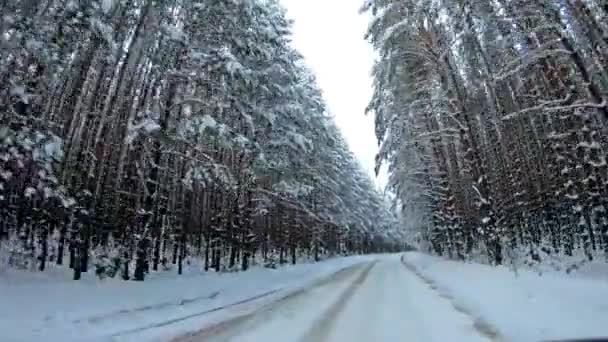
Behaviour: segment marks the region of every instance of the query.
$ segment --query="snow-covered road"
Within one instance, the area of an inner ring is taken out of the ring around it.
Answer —
[[[404,341],[491,341],[489,337],[483,334],[482,329],[477,329],[471,318],[455,308],[449,300],[442,297],[427,284],[404,266],[398,256],[390,256],[370,263],[366,263],[347,272],[343,272],[320,284],[268,305],[260,310],[240,316],[177,340],[181,342],[196,342],[200,341],[221,342],[235,341],[242,342],[277,341],[311,342]]]
[[[541,277],[537,271],[521,267],[515,272],[508,266],[495,267],[472,262],[456,262],[416,252],[399,255],[378,255],[336,258],[317,263],[290,265],[274,269],[258,267],[246,272],[222,273],[202,272],[194,266],[187,275],[176,277],[166,272],[152,275],[144,282],[126,282],[116,279],[100,281],[89,278],[76,283],[64,277],[40,277],[48,274],[24,272],[0,275],[0,341],[31,342],[43,340],[69,342],[242,342],[302,342],[333,341],[339,342],[446,341],[500,341],[531,342],[608,336],[608,285],[604,279],[545,269]]]

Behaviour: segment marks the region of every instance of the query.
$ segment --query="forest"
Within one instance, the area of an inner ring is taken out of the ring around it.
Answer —
[[[389,166],[390,188],[396,195],[403,222],[426,250],[449,258],[465,260],[481,255],[486,262],[498,265],[520,258],[538,262],[557,256],[572,256],[590,260],[608,260],[608,168],[606,162],[608,105],[608,3],[604,0],[367,0],[361,11],[372,17],[366,38],[378,52],[378,60],[374,68],[374,95],[367,110],[375,115],[376,133],[381,149],[377,159],[378,168],[385,163]]]
[[[379,148],[376,171],[387,165],[390,183],[382,193],[347,146],[326,105],[315,77],[291,42],[291,23],[278,0],[3,0],[0,6],[0,267],[44,271],[51,264],[72,269],[75,280],[84,272],[143,281],[148,273],[172,269],[181,275],[184,265],[198,258],[206,271],[247,270],[253,263],[270,267],[304,259],[316,261],[332,256],[403,250],[406,241],[438,255],[461,260],[480,257],[498,266],[520,258],[536,263],[558,255],[580,257],[586,260],[608,260],[608,133],[608,3],[602,0],[365,0],[360,13],[371,18],[366,38],[377,52],[368,115],[374,115]]]
[[[379,191],[349,149],[327,109],[314,77],[290,42],[290,23],[277,0],[2,0],[0,10],[0,266],[42,272],[50,266],[72,268],[75,281],[85,272],[142,281],[151,272],[173,269],[181,275],[185,263],[194,258],[200,259],[205,270],[245,270],[253,264],[274,265],[298,262],[299,257],[316,261],[331,256],[399,250],[404,236],[385,194]]]

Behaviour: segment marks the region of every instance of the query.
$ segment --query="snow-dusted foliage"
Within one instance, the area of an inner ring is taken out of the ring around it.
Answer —
[[[175,264],[179,273],[186,257],[199,256],[205,259],[205,269],[246,268],[258,257],[294,262],[302,255],[318,258],[333,254],[372,252],[398,248],[400,235],[395,230],[395,219],[348,149],[327,114],[321,94],[298,53],[290,45],[290,24],[277,0],[178,0],[174,1],[74,0],[29,1],[7,0],[0,9],[0,200],[0,248],[11,249],[12,265],[44,267],[50,261],[63,265],[65,253],[76,279],[91,266],[101,275],[143,280],[147,272]]]
[[[435,253],[461,259],[482,253],[490,263],[502,264],[509,255],[525,254],[533,263],[550,254],[572,254],[575,249],[583,250],[588,260],[597,257],[608,258],[608,225],[606,206],[608,178],[606,162],[607,141],[608,47],[607,8],[602,1],[444,0],[367,0],[362,10],[372,16],[367,38],[380,54],[374,70],[374,94],[368,110],[375,115],[377,136],[381,147],[377,162],[388,164],[391,185],[405,225],[409,226],[411,238]]]

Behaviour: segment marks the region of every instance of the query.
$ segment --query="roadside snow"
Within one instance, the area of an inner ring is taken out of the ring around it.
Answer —
[[[545,272],[542,276],[530,270],[520,270],[517,274],[505,267],[493,267],[479,264],[454,262],[419,253],[405,253],[404,262],[435,287],[439,293],[452,300],[453,305],[473,316],[476,321],[488,323],[507,341],[536,341],[575,338],[608,336],[608,282],[595,279],[578,278],[556,272]]]
[[[44,281],[44,275],[33,276],[28,272],[0,272],[0,328],[2,340],[18,342],[47,340],[67,342],[72,341],[107,341],[111,337],[184,320],[252,299],[288,293],[352,265],[368,260],[374,257],[355,256],[357,257],[338,258],[314,264],[303,264],[282,267],[276,270],[260,268],[238,273],[206,273],[182,276],[152,278],[142,283],[116,280],[102,281],[71,281],[49,278]],[[172,335],[176,336],[196,327],[182,324],[173,329]],[[148,334],[146,340],[154,340],[155,336]]]

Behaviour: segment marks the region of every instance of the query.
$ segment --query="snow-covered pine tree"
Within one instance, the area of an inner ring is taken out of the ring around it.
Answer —
[[[327,255],[373,252],[396,248],[392,240],[400,235],[391,212],[349,151],[329,115],[313,76],[306,68],[302,58],[290,45],[290,24],[277,0],[161,0],[26,1],[6,0],[0,9],[0,81],[10,86],[0,89],[0,250],[9,250],[13,266],[46,269],[50,261],[71,267],[77,280],[93,266],[98,274],[144,281],[146,273],[174,268],[181,274],[190,258],[202,257],[206,269],[246,269],[260,257],[269,260],[275,255],[295,263],[304,255],[319,260]]]
[[[507,248],[509,256],[525,254],[534,263],[547,254],[572,254],[579,250],[590,259],[606,246],[604,188],[605,172],[606,58],[606,26],[602,20],[606,13],[601,3],[593,0],[555,2],[506,0],[490,2],[471,0],[412,1],[404,0],[367,0],[362,10],[371,14],[372,20],[367,37],[381,55],[374,70],[375,92],[369,107],[376,117],[376,130],[381,146],[378,163],[388,162],[390,184],[403,211],[420,218],[419,227],[414,227],[433,252],[453,257],[467,257],[482,252],[490,263],[503,264]]]

